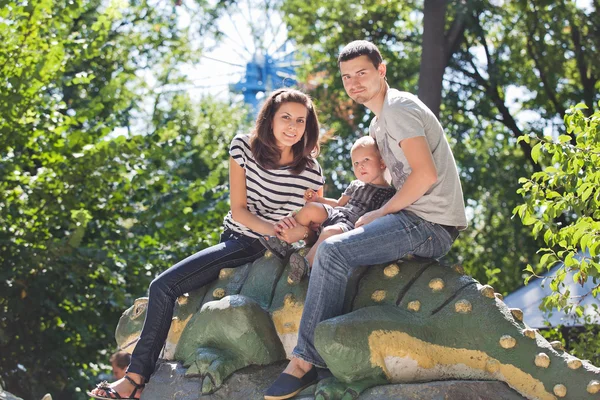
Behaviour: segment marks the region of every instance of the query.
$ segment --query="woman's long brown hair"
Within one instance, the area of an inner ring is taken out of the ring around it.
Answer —
[[[252,152],[257,162],[266,169],[276,169],[280,167],[279,163],[281,156],[281,151],[278,147],[272,129],[272,122],[275,114],[281,105],[288,102],[294,102],[304,105],[308,110],[304,135],[300,141],[292,146],[293,160],[289,166],[294,174],[299,174],[307,168],[313,166],[313,158],[318,156],[320,151],[319,136],[319,121],[313,103],[309,96],[295,89],[283,88],[272,92],[263,105],[256,120],[256,126],[252,133],[250,143]]]

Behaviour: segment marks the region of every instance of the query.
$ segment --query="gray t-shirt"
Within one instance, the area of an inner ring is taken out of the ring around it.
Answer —
[[[448,142],[441,126],[434,114],[415,95],[388,88],[381,113],[371,121],[370,134],[376,141],[391,177],[392,184],[398,191],[402,187],[411,170],[403,151],[399,144],[403,139],[420,136],[426,137],[437,171],[438,178],[435,184],[419,199],[404,209],[428,221],[444,225],[455,226],[462,230],[466,228],[467,224],[462,190],[455,161]]]

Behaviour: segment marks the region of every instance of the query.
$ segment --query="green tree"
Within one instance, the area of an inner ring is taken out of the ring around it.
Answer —
[[[163,90],[183,82],[178,66],[195,61],[202,50],[189,42],[190,32],[178,25],[174,3],[168,3],[41,0],[33,2],[6,1],[0,10],[0,155],[0,379],[6,389],[25,398],[39,398],[47,392],[60,399],[83,398],[83,390],[91,386],[102,362],[108,362],[107,350],[114,346],[114,328],[120,314],[135,298],[143,295],[152,277],[176,261],[216,241],[218,228],[228,208],[226,198],[228,144],[234,134],[248,130],[246,111],[209,98],[195,104],[187,96]],[[201,13],[192,16],[200,26],[208,15]]]
[[[567,312],[574,311],[579,317],[583,316],[583,307],[577,303],[583,299],[573,299],[564,283],[567,271],[576,271],[573,277],[575,282],[583,285],[589,278],[596,282],[600,276],[600,110],[586,118],[583,111],[588,107],[583,104],[570,108],[565,116],[567,132],[556,139],[548,137],[522,136],[522,140],[535,143],[532,154],[535,161],[545,166],[543,170],[535,173],[529,178],[522,178],[518,181],[523,185],[519,191],[527,201],[513,210],[520,217],[524,225],[531,226],[534,236],[542,236],[547,247],[540,248],[541,259],[537,266],[527,265],[528,276],[527,281],[541,270],[549,270],[558,263],[559,267],[551,280],[550,285],[554,293],[546,298],[542,305],[546,310],[563,309]],[[586,296],[597,297],[600,290],[600,282]]]
[[[324,150],[325,167],[337,191],[350,178],[344,157],[353,138],[365,134],[372,115],[361,106],[354,105],[344,93],[337,69],[336,57],[341,47],[352,40],[364,38],[378,44],[388,65],[388,81],[390,86],[417,93],[435,109],[436,97],[441,98],[440,119],[448,135],[460,172],[470,219],[470,229],[459,237],[448,259],[462,264],[469,273],[505,293],[518,287],[523,281],[522,269],[528,263],[536,263],[536,252],[541,243],[517,221],[510,218],[512,209],[521,201],[515,176],[529,176],[540,167],[532,160],[530,144],[516,140],[526,132],[562,131],[556,120],[562,117],[561,110],[576,102],[583,91],[598,101],[597,70],[592,55],[597,53],[598,13],[591,9],[581,9],[569,1],[536,2],[523,0],[515,2],[451,1],[355,1],[285,0],[282,5],[290,31],[304,53],[303,75],[312,90],[325,122],[335,137]],[[435,82],[440,73],[443,78],[441,86]]]

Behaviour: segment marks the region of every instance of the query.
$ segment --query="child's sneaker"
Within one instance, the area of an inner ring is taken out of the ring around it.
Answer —
[[[300,282],[304,276],[308,275],[310,267],[307,259],[298,253],[293,253],[290,257],[289,261],[291,268],[288,277],[291,282],[296,283]]]

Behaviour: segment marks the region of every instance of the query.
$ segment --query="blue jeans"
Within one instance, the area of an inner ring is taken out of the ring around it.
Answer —
[[[298,335],[298,342],[292,354],[318,367],[326,368],[325,362],[315,349],[313,339],[316,326],[320,322],[342,314],[344,297],[349,274],[357,267],[396,261],[410,254],[427,258],[440,258],[448,252],[454,240],[450,233],[440,225],[426,221],[409,212],[401,211],[380,218],[365,226],[339,235],[332,236],[321,243],[316,253],[310,277],[308,290]]]
[[[205,285],[217,279],[221,269],[237,267],[255,260],[263,255],[265,249],[260,240],[227,230],[221,236],[220,243],[216,245],[205,249],[181,261],[162,273],[150,283],[146,317],[139,340],[133,352],[128,371],[142,375],[148,381],[167,337],[171,325],[175,301],[180,296]]]

